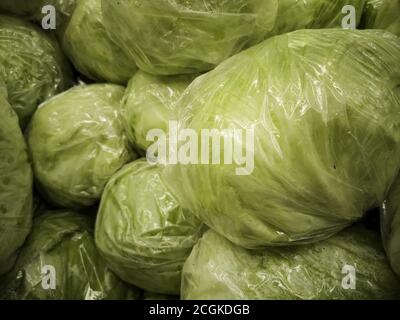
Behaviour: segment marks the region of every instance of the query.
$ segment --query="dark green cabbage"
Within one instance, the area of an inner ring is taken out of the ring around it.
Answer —
[[[6,84],[10,103],[19,117],[21,125],[24,127],[27,123],[39,104],[58,93],[68,88],[72,83],[72,74],[68,63],[55,40],[50,37],[37,27],[29,23],[16,18],[0,15],[0,76]]]
[[[202,234],[203,228],[202,223],[189,211],[183,208],[166,186],[161,176],[161,168],[147,164],[147,160],[138,160],[126,166],[110,179],[103,194],[96,223],[95,238],[96,244],[111,269],[122,279],[141,288],[152,292],[176,295],[180,293],[181,271],[182,267],[192,248]]]
[[[111,176],[133,157],[129,152],[127,139],[119,115],[124,90],[122,86],[106,84],[94,84],[75,87],[47,101],[39,107],[32,120],[28,132],[28,142],[32,157],[35,176],[41,191],[45,198],[58,206],[72,208],[77,208],[94,205],[99,200],[105,185]]]
[[[400,283],[388,265],[380,240],[378,233],[356,226],[344,231],[329,239],[316,244],[290,247],[272,248],[254,251],[245,249],[235,245],[212,231],[207,231],[194,248],[183,269],[182,282],[182,299],[284,299],[400,299]]]
[[[15,259],[15,255],[17,250],[23,243],[31,228],[32,212],[32,172],[28,157],[26,144],[18,123],[18,118],[7,101],[7,94],[4,83],[0,80],[0,275],[11,267]]]
[[[43,213],[34,220],[33,229],[20,253],[14,268],[0,280],[0,297],[4,299],[49,300],[94,300],[117,299],[137,299],[140,295],[139,290],[124,283],[115,276],[106,266],[104,261],[99,254],[95,246],[93,236],[93,221],[88,217],[73,212],[63,211],[52,211]],[[54,283],[56,288],[49,288],[43,285],[47,280],[43,277],[49,274],[42,269],[48,266],[53,267],[55,272]]]
[[[77,69],[83,74],[93,80],[124,84],[133,76],[137,70],[135,63],[131,62],[121,49],[111,40],[107,34],[104,26],[101,8],[101,0],[87,0],[78,2],[77,6],[65,32],[63,39],[63,46],[65,50]]]

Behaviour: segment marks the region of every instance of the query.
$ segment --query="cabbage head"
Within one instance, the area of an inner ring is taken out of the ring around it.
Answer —
[[[75,87],[47,101],[39,107],[33,118],[28,131],[28,142],[33,162],[35,176],[40,190],[47,200],[61,207],[78,208],[93,205],[99,200],[105,185],[111,176],[130,160],[131,156],[128,149],[128,144],[119,115],[124,90],[122,86],[105,84],[94,84]]]
[[[0,15],[0,76],[7,85],[9,101],[15,111],[19,117],[21,125],[24,127],[27,123],[39,104],[45,100],[66,89],[72,84],[72,74],[68,63],[55,40],[50,37],[37,27],[29,23],[16,18]]]
[[[102,0],[102,7],[105,25],[111,37],[138,66],[142,70],[157,75],[167,75],[189,73],[194,73],[211,69],[230,56],[242,50],[263,40],[266,34],[272,30],[275,21],[278,4],[276,0],[238,0],[234,1],[218,0],[128,0],[116,1]]]
[[[400,90],[400,40],[391,33],[378,30],[362,30],[322,29],[318,30],[302,30],[274,37],[225,61],[214,70],[196,79],[183,94],[179,102],[179,128],[195,131],[200,151],[205,160],[197,158],[187,164],[183,160],[177,165],[169,165],[164,173],[172,178],[166,179],[184,206],[196,213],[207,225],[233,242],[248,248],[316,241],[334,234],[360,218],[367,209],[379,206],[398,172],[400,155]],[[211,163],[216,143],[207,138],[204,129],[215,129],[222,139],[218,161]],[[191,139],[182,139],[179,152],[194,144]],[[225,160],[225,148],[228,154]]]
[[[355,8],[356,20],[356,26],[358,26],[362,16],[365,0],[310,0],[278,0],[278,13],[273,31],[268,35],[281,34],[301,29],[341,28],[342,28],[342,20],[348,13],[342,13],[342,8],[347,5],[351,5]]]
[[[365,12],[363,18],[363,27],[367,29],[385,29],[391,32],[400,37],[400,0],[367,0],[367,3],[365,7]]]
[[[8,270],[14,262],[17,249],[22,245],[31,228],[32,216],[32,172],[28,157],[27,147],[19,125],[17,116],[8,103],[5,84],[0,80],[0,275]]]
[[[1,0],[0,5],[0,10],[4,10],[4,11],[18,15],[40,25],[43,19],[48,13],[42,13],[42,8],[47,5],[52,5],[56,10],[56,32],[58,36],[61,36],[64,31],[66,26],[74,11],[76,4],[78,0]]]
[[[137,71],[137,67],[109,37],[106,32],[103,21],[101,6],[101,0],[87,0],[83,1],[79,1],[70,22],[69,23],[63,38],[63,46],[69,56],[78,70],[83,74],[91,79],[99,81],[105,81],[115,83],[126,84],[132,76]]]
[[[4,299],[24,300],[97,300],[120,299],[138,299],[140,294],[139,290],[124,283],[115,276],[106,266],[95,246],[93,236],[93,222],[89,217],[68,211],[52,211],[43,213],[34,219],[33,229],[21,251],[14,267],[0,282],[0,297]]]
[[[141,150],[146,150],[153,142],[146,140],[147,133],[152,129],[160,129],[166,132],[168,127],[169,120],[176,120],[176,104],[181,95],[184,91],[194,79],[194,75],[164,76],[155,76],[139,71],[130,81],[123,100],[122,117],[125,128],[131,143]]]
[[[161,176],[160,167],[149,165],[146,160],[138,160],[126,166],[110,179],[103,194],[96,223],[95,234],[96,245],[106,260],[110,268],[123,280],[136,286],[152,292],[175,295],[180,293],[181,272],[182,267],[192,248],[201,235],[203,227],[201,222],[189,211],[183,208],[166,186]]]
[[[390,192],[387,198],[383,203],[381,213],[381,228],[383,239],[385,249],[389,260],[393,269],[398,276],[400,276],[400,180],[399,177],[391,188]]]
[[[194,248],[184,266],[182,276],[182,299],[205,300],[213,299],[218,300],[287,300],[306,300],[319,299],[323,300],[374,299],[400,299],[400,283],[387,263],[378,233],[360,226],[355,226],[317,244],[276,248],[272,247],[261,250],[248,250],[235,245],[213,231],[207,231]]]

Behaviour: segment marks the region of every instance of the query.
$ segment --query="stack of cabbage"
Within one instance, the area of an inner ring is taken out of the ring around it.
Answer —
[[[0,299],[396,299],[400,299],[400,45],[399,30],[400,2],[391,0],[191,0],[2,0],[0,20]],[[381,234],[362,223],[365,212],[381,207]],[[40,30],[43,17],[56,19],[56,30]],[[218,134],[204,143],[204,130]],[[346,30],[350,27],[386,30]]]

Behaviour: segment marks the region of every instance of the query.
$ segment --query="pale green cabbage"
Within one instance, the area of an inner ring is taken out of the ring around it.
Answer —
[[[192,73],[211,69],[230,56],[249,46],[261,41],[272,29],[275,21],[278,4],[276,0],[237,0],[233,1],[219,0],[128,0],[116,1],[102,0],[102,6],[105,25],[111,37],[138,66],[142,70],[152,74],[161,75]]]
[[[125,84],[137,70],[135,63],[131,62],[116,44],[111,40],[107,34],[104,26],[101,8],[101,0],[86,0],[78,2],[77,6],[65,32],[62,45],[78,70],[86,76],[94,80]]]
[[[0,282],[0,297],[4,299],[45,300],[97,300],[120,299],[138,299],[140,295],[139,290],[124,283],[115,276],[106,266],[104,261],[95,247],[93,236],[93,221],[88,217],[67,211],[51,211],[42,213],[34,220],[33,229],[20,253],[15,266]],[[47,268],[43,274],[43,267],[52,267],[54,272],[50,274]],[[42,284],[51,284],[52,280],[55,287],[48,288]],[[51,280],[50,275],[55,276]]]
[[[195,77],[192,75],[168,76],[155,76],[139,71],[130,81],[123,100],[122,117],[125,128],[131,143],[141,150],[146,150],[153,142],[145,139],[150,129],[159,129],[167,131],[169,120],[176,120],[176,104],[181,95]]]
[[[237,246],[210,230],[201,238],[184,265],[182,277],[182,299],[215,299],[219,300],[224,299],[269,299],[277,300],[288,299],[400,299],[400,284],[388,265],[380,241],[378,233],[358,226],[344,231],[329,239],[316,244],[301,246],[274,248],[252,251]]]
[[[28,159],[27,147],[22,133],[20,129],[17,116],[12,109],[7,100],[7,92],[4,83],[0,80],[0,275],[8,270],[14,262],[17,249],[22,245],[31,228],[32,212],[32,171]]]
[[[119,277],[127,282],[149,291],[160,293],[177,295],[180,291],[181,269],[193,246],[201,235],[203,229],[202,224],[191,212],[183,208],[166,186],[161,176],[160,168],[148,164],[146,160],[138,160],[126,166],[111,178],[103,194],[96,223],[95,236],[96,244],[109,266]]]
[[[33,162],[35,177],[42,192],[46,198],[58,206],[76,208],[93,205],[99,200],[105,185],[111,176],[131,159],[126,138],[120,118],[120,109],[124,88],[118,85],[100,84],[76,86],[75,87],[53,98],[41,105],[35,114],[30,125],[28,135],[28,141]]]
[[[323,30],[302,30],[272,38],[227,60],[214,70],[196,79],[179,100],[180,129],[193,129],[200,137],[203,129],[237,129],[244,136],[240,139],[231,132],[225,137],[231,137],[242,154],[248,153],[248,175],[237,175],[243,164],[224,165],[222,152],[220,164],[209,165],[185,164],[167,166],[166,174],[171,179],[166,179],[184,206],[197,213],[206,224],[235,243],[249,248],[315,241],[332,235],[363,216],[366,210],[379,206],[396,175],[400,164],[400,112],[400,39],[389,32],[376,30],[360,31],[327,29]],[[243,137],[254,130],[254,149]],[[211,157],[211,149],[206,149],[205,155]],[[250,162],[254,157],[254,171]]]
[[[0,15],[0,76],[7,85],[9,101],[15,111],[18,115],[23,128],[27,123],[39,104],[45,100],[66,89],[72,84],[72,76],[69,64],[60,49],[56,41],[50,37],[37,27],[29,23],[16,18]]]

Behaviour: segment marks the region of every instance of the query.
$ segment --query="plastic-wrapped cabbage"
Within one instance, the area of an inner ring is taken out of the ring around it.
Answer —
[[[253,251],[245,249],[235,245],[213,231],[207,231],[194,248],[184,266],[182,276],[182,299],[259,299],[302,299],[306,300],[317,299],[396,299],[400,298],[400,283],[388,265],[379,237],[379,233],[356,226],[342,232],[331,238],[316,244],[309,245],[266,249]]]
[[[121,114],[126,131],[131,143],[140,149],[145,150],[153,143],[146,140],[147,133],[152,129],[159,129],[167,131],[169,121],[176,119],[176,104],[181,95],[184,91],[194,79],[194,75],[164,76],[155,76],[139,71],[130,81],[123,100],[123,105]]]
[[[33,22],[40,24],[46,15],[47,17],[48,11],[42,12],[44,7],[50,5],[54,7],[56,11],[56,31],[58,35],[62,35],[68,22],[71,17],[76,5],[77,0],[1,0],[0,5],[0,9],[18,15],[22,16],[28,19]]]
[[[182,0],[128,0],[116,1],[102,0],[102,8],[106,28],[112,38],[141,69],[152,74],[161,75],[192,73],[211,69],[230,56],[249,46],[261,41],[272,29],[275,21],[278,4],[276,0],[238,0],[234,1],[218,0],[194,0],[190,1]]]
[[[16,18],[0,15],[0,76],[7,85],[9,101],[19,117],[21,125],[25,126],[36,109],[39,104],[57,93],[66,89],[71,85],[72,81],[70,66],[61,51],[56,41],[45,34],[42,30],[31,24]]]
[[[69,24],[64,35],[63,42],[63,46],[78,70],[86,76],[94,80],[123,84],[127,83],[132,76],[137,70],[137,66],[126,57],[122,50],[110,39],[106,32],[103,22],[101,7],[101,0],[86,0],[79,1]]]
[[[195,134],[194,142],[199,146],[199,156],[185,165],[186,158],[180,156],[178,165],[168,166],[165,172],[174,179],[166,179],[184,206],[199,214],[206,224],[235,243],[248,248],[314,241],[332,235],[361,217],[366,210],[380,205],[398,171],[400,155],[400,115],[398,111],[400,106],[400,40],[391,33],[378,30],[358,30],[325,29],[319,30],[302,30],[272,38],[224,62],[213,71],[196,79],[181,97],[178,107],[180,129],[188,129]],[[193,144],[191,139],[181,139],[180,153]],[[213,140],[222,141],[216,153],[213,148],[219,145]],[[213,133],[206,133],[205,129],[215,129]],[[166,160],[171,164],[175,160],[171,157]]]
[[[167,294],[180,294],[181,269],[193,246],[202,234],[203,227],[200,221],[189,211],[183,208],[175,198],[174,194],[169,191],[160,175],[160,168],[148,164],[146,160],[138,160],[128,165],[111,178],[103,194],[96,223],[95,238],[97,246],[105,258],[109,266],[119,277],[127,282],[149,291]]]
[[[6,97],[7,95],[5,85],[0,78],[0,274],[6,272],[12,265],[16,258],[15,254],[17,250],[23,243],[31,228],[32,212],[32,172],[31,167],[28,161],[28,156],[26,144],[18,123],[18,118],[7,101]]]
[[[381,227],[383,239],[384,246],[388,257],[392,267],[396,274],[400,276],[400,181],[399,177],[392,187],[389,194],[387,198],[383,203],[381,213]]]
[[[400,0],[367,0],[365,8],[365,12],[363,18],[363,27],[369,29],[385,29],[395,34],[400,37]]]
[[[0,281],[0,295],[2,299],[50,300],[95,300],[118,299],[137,299],[141,296],[139,290],[124,283],[115,276],[106,266],[103,259],[98,252],[95,246],[93,236],[93,222],[89,217],[66,211],[45,212],[34,220],[33,229],[19,255],[16,263],[12,270]]]
[[[342,19],[349,13],[343,13],[342,9],[349,5],[353,6],[355,10],[356,20],[356,26],[358,26],[362,16],[365,0],[290,0],[279,0],[278,14],[274,29],[269,35],[280,34],[301,29],[339,28],[342,28]]]
[[[95,204],[100,198],[105,185],[111,176],[125,164],[131,157],[119,113],[124,90],[122,86],[105,84],[77,86],[47,101],[39,107],[33,118],[28,131],[28,142],[32,156],[34,172],[41,191],[46,198],[55,204],[64,207],[78,208]]]

